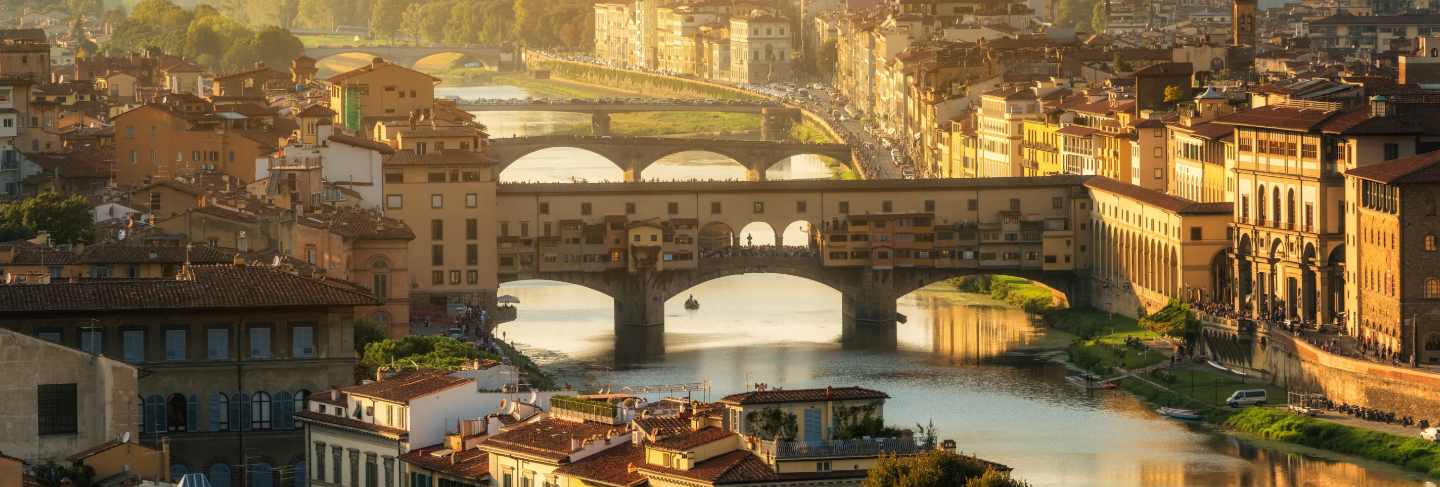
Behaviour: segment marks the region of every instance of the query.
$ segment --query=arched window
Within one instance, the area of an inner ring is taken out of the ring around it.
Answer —
[[[287,391],[280,391],[275,394],[272,404],[273,409],[274,429],[285,430],[293,429],[293,414],[294,403],[291,394]]]
[[[251,417],[251,411],[250,396],[243,392],[237,392],[230,397],[231,402],[230,407],[230,431],[238,431],[251,429],[251,422],[247,420]]]
[[[270,429],[272,425],[271,420],[272,416],[271,408],[271,398],[269,394],[263,391],[258,391],[252,396],[250,404],[251,414],[251,429],[258,430],[266,430]]]
[[[1426,279],[1425,282],[1424,294],[1426,299],[1435,299],[1440,298],[1440,278],[1431,277]]]
[[[229,398],[226,394],[219,392],[211,392],[209,400],[209,421],[210,431],[218,432],[221,431],[228,431],[230,426],[229,417]]]
[[[1287,203],[1286,224],[1287,228],[1294,228],[1296,220],[1295,218],[1296,210],[1295,190],[1289,189],[1287,195]]]
[[[1427,335],[1424,344],[1424,349],[1427,351],[1440,351],[1440,333],[1431,333]]]
[[[1257,216],[1257,224],[1264,224],[1267,212],[1266,213],[1265,196],[1265,188],[1262,184],[1259,188],[1258,193],[1259,197],[1257,199],[1258,203],[1257,208],[1258,215]]]
[[[1272,188],[1272,206],[1272,220],[1273,218],[1272,226],[1277,226],[1282,213],[1280,190],[1277,185],[1277,187]]]
[[[187,431],[187,426],[186,419],[188,414],[186,397],[180,394],[172,394],[166,402],[166,431],[173,432],[183,432]]]
[[[209,470],[207,479],[212,487],[229,487],[231,483],[231,472],[229,466],[223,463],[212,464]]]

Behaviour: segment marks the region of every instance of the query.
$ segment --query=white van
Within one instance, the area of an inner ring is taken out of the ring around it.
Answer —
[[[1249,390],[1236,390],[1232,395],[1227,398],[1226,402],[1231,408],[1263,404],[1267,402],[1267,394],[1266,390],[1260,389],[1251,389]]]

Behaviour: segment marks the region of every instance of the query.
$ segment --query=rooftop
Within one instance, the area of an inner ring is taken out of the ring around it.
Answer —
[[[519,426],[489,437],[482,444],[481,448],[488,450],[502,450],[564,463],[568,456],[580,448],[572,440],[584,440],[596,437],[605,438],[626,433],[626,428],[590,422],[573,422],[549,418]]]
[[[658,449],[682,452],[736,435],[736,434],[717,427],[707,427],[693,432],[689,431],[658,439],[651,445]]]
[[[1440,183],[1440,150],[1376,164],[1368,165],[1345,171],[1347,175],[1385,184],[1401,185],[1406,184],[1429,184]]]
[[[379,304],[374,296],[355,286],[333,280],[325,281],[302,277],[268,267],[224,265],[195,265],[182,270],[180,279],[128,279],[0,286],[0,314],[9,313],[53,314],[151,310],[165,310],[356,306]]]
[[[677,477],[711,483],[717,485],[753,483],[779,480],[780,478],[771,467],[758,457],[746,450],[740,449],[723,454],[698,463],[688,470],[681,470],[645,463],[636,466],[642,471],[667,476]]]
[[[1096,176],[1086,181],[1084,186],[1116,194],[1179,214],[1231,214],[1233,209],[1233,202],[1213,203],[1201,203],[1123,182],[1100,176]]]
[[[413,400],[448,389],[471,383],[471,380],[450,375],[448,371],[432,369],[420,369],[401,372],[379,381],[347,387],[344,392],[351,395],[362,396],[406,404]]]
[[[556,469],[557,473],[579,478],[593,484],[628,487],[646,484],[646,478],[630,467],[644,463],[644,448],[627,442],[567,465],[563,465]]]
[[[854,386],[850,387],[834,387],[807,389],[776,389],[752,391],[725,396],[720,402],[724,403],[741,405],[801,402],[811,402],[840,400],[889,399],[888,393]]]
[[[403,462],[446,475],[463,479],[486,481],[490,478],[489,471],[488,454],[482,450],[475,448],[459,451],[449,450],[443,443],[422,448],[405,453],[399,457]]]

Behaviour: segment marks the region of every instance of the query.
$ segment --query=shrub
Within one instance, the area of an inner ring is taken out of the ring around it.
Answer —
[[[1267,408],[1248,408],[1230,417],[1224,424],[1234,429],[1268,439],[1282,441],[1349,454],[1401,466],[1433,476],[1440,477],[1440,444],[1417,437],[1408,438],[1370,430],[1365,430],[1296,415],[1282,410]]]

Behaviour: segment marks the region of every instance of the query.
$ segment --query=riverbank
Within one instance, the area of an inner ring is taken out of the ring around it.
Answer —
[[[511,364],[518,368],[525,380],[531,387],[543,390],[557,390],[557,382],[552,375],[542,369],[526,355],[507,343],[498,340],[494,342],[503,357]]]
[[[1401,466],[1413,471],[1421,472],[1440,479],[1440,444],[1415,437],[1405,437],[1347,426],[1312,418],[1303,417],[1277,408],[1248,408],[1232,415],[1224,422],[1225,426],[1239,432],[1267,439],[1302,445],[1355,456]]]

